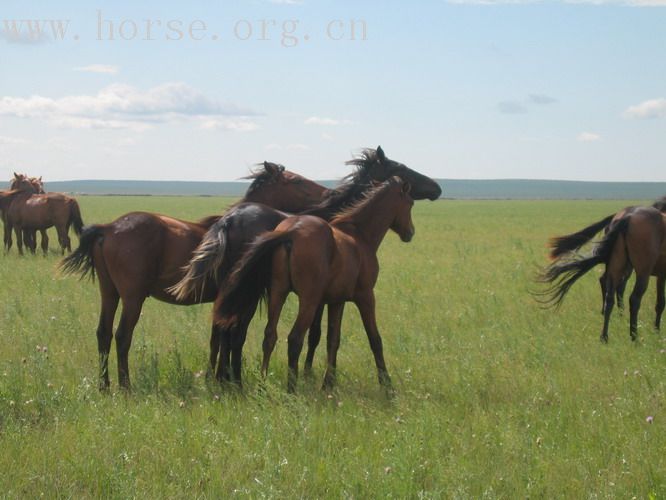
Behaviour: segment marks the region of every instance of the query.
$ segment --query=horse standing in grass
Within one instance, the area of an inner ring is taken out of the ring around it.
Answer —
[[[9,251],[12,245],[12,239],[11,235],[12,229],[8,221],[7,216],[8,211],[11,204],[17,196],[27,193],[28,195],[38,193],[43,190],[41,184],[38,184],[37,178],[29,178],[24,174],[20,174],[14,173],[14,176],[10,182],[10,190],[0,192],[0,212],[2,216],[3,228],[4,233],[3,238],[5,252]]]
[[[218,290],[214,280],[208,280],[201,288],[201,295],[191,294],[178,297],[167,291],[183,277],[183,270],[206,232],[220,217],[210,216],[198,222],[188,222],[164,215],[142,212],[131,212],[110,223],[89,226],[83,231],[78,248],[61,263],[64,272],[97,275],[101,298],[101,309],[97,333],[100,368],[100,389],[109,388],[108,360],[113,334],[113,323],[118,304],[122,301],[122,311],[116,333],[116,346],[118,361],[118,380],[121,387],[130,388],[128,356],[134,329],[139,319],[144,301],[149,296],[171,304],[188,305],[213,301]],[[284,210],[298,210],[318,203],[329,192],[326,188],[286,170],[282,166],[266,162],[261,170],[252,175],[253,180],[243,201],[272,204]]]
[[[33,194],[45,194],[44,185],[41,177],[28,177],[24,174],[18,174],[14,173],[14,177],[10,184],[10,189],[16,189],[19,184],[19,178],[27,178],[31,185]],[[23,234],[23,240],[29,250],[34,254],[36,253],[36,231],[24,229]],[[40,231],[42,244],[41,246],[45,255],[47,255],[49,238],[46,229],[41,229]],[[5,247],[7,251],[9,251],[13,243],[10,231],[5,230]]]
[[[68,233],[71,225],[76,234],[80,236],[83,224],[78,203],[75,199],[60,193],[51,193],[39,194],[25,191],[13,197],[5,213],[5,218],[8,231],[14,230],[16,235],[19,254],[23,255],[23,235],[25,230],[29,232],[27,244],[34,246],[34,237],[30,236],[36,231],[43,231],[55,225],[62,252],[71,251],[71,245]],[[30,184],[30,180],[24,176],[20,182]],[[48,246],[44,247],[44,238],[42,242],[44,252],[48,251]],[[11,239],[5,243],[11,246]],[[16,173],[14,177],[18,180]],[[48,238],[45,243],[48,245]]]
[[[640,208],[636,206],[630,206],[624,208],[616,213],[608,216],[575,233],[563,236],[552,238],[550,242],[551,251],[550,258],[556,260],[578,250],[602,230],[606,235],[615,223]],[[662,315],[666,302],[666,278],[657,276],[656,289],[657,295],[655,327],[659,329]],[[618,308],[623,310],[623,300],[625,288],[632,272],[632,265],[628,263],[624,277],[615,290]],[[606,299],[606,286],[607,278],[604,273],[599,279],[602,298],[602,314],[604,314]],[[666,213],[666,197],[662,197],[652,204],[652,208],[658,209],[661,213]]]
[[[230,210],[210,228],[187,267],[185,276],[172,290],[181,298],[197,292],[213,277],[217,283],[224,283],[234,265],[248,245],[261,233],[272,230],[290,215],[263,205],[242,203]],[[346,163],[355,167],[355,171],[351,174],[318,205],[300,213],[329,220],[338,212],[362,199],[375,185],[396,175],[411,184],[411,196],[415,199],[437,199],[441,194],[441,188],[435,181],[386,156],[382,148],[366,149],[358,156]],[[220,327],[213,324],[210,347],[210,369],[215,372],[218,380],[232,380],[240,385],[241,377],[242,349],[246,338],[248,326],[255,313],[258,303],[258,298],[237,305],[233,313],[238,320],[233,322],[221,321],[219,323],[231,326]],[[308,349],[305,365],[306,372],[310,372],[315,352],[321,337],[322,304],[317,310],[308,337]]]
[[[254,302],[264,294],[268,294],[268,318],[263,345],[262,376],[267,376],[269,361],[277,339],[277,325],[284,302],[291,291],[297,294],[299,299],[298,315],[288,337],[289,391],[295,392],[299,360],[305,334],[322,303],[328,304],[328,362],[323,386],[328,389],[334,385],[337,355],[340,339],[340,329],[344,303],[351,300],[358,307],[375,360],[381,386],[390,387],[391,381],[384,360],[382,342],[376,323],[374,287],[379,273],[377,250],[389,229],[395,231],[405,243],[411,241],[415,231],[410,217],[413,201],[409,194],[409,184],[395,176],[368,193],[364,199],[336,215],[330,223],[313,216],[295,216],[285,219],[271,232],[266,233],[257,238],[238,263],[214,307],[214,321],[232,323],[239,320],[235,313],[245,302]]]
[[[609,323],[617,289],[626,279],[627,269],[633,268],[636,274],[636,281],[630,297],[630,337],[635,341],[637,334],[637,320],[642,297],[647,287],[650,275],[657,276],[659,283],[666,279],[666,216],[654,207],[634,209],[613,223],[603,239],[596,247],[591,255],[585,257],[576,255],[572,257],[558,260],[545,269],[539,279],[552,285],[543,295],[547,298],[546,303],[558,306],[573,284],[581,277],[598,264],[605,264],[604,283],[605,296],[603,329],[601,335],[601,340],[607,343]],[[663,307],[663,295],[657,306],[657,324],[659,324]]]

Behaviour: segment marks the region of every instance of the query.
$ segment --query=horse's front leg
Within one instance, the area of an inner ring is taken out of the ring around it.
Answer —
[[[344,302],[340,303],[328,305],[328,320],[327,343],[327,367],[324,378],[322,389],[327,390],[332,389],[335,384],[336,376],[337,354],[340,344],[341,324],[344,308]]]
[[[359,310],[369,342],[372,351],[374,356],[380,385],[392,391],[392,383],[386,367],[383,352],[383,346],[381,337],[377,327],[375,313],[375,299],[373,291],[370,291],[363,294],[355,300],[355,302]]]
[[[317,310],[308,334],[308,348],[304,368],[305,375],[310,375],[312,371],[312,366],[315,352],[321,337],[321,326],[324,308],[324,304],[321,304]]]

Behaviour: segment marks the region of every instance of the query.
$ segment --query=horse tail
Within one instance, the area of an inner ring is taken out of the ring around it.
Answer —
[[[70,208],[70,213],[69,220],[72,224],[74,232],[77,236],[81,236],[83,229],[84,224],[82,219],[80,210],[78,202],[74,199],[71,199],[69,204]]]
[[[264,233],[256,238],[236,264],[218,298],[214,310],[214,322],[225,328],[230,328],[235,326],[248,310],[253,310],[259,301],[266,298],[266,294],[271,278],[271,258],[275,249],[281,245],[290,243],[292,238],[291,231],[273,231]]]
[[[66,274],[73,274],[77,273],[81,275],[81,279],[85,278],[89,273],[92,280],[94,280],[95,274],[93,255],[94,244],[103,237],[104,225],[92,225],[83,229],[79,241],[79,247],[60,262],[59,267]]]
[[[592,239],[597,233],[610,224],[615,215],[609,215],[603,219],[575,233],[563,236],[553,238],[549,241],[550,253],[550,258],[554,260],[567,253],[577,250]]]
[[[230,220],[224,217],[209,228],[201,242],[194,252],[189,262],[184,268],[185,274],[179,282],[166,290],[180,300],[184,300],[192,294],[202,295],[206,283],[209,278],[218,276],[218,271],[222,265],[227,251],[228,232],[230,224]]]
[[[588,257],[577,256],[562,262],[556,262],[547,267],[538,278],[538,281],[552,285],[546,291],[535,294],[544,298],[542,303],[548,306],[559,306],[569,290],[577,280],[598,264],[609,262],[619,236],[626,234],[630,218],[624,217],[612,225],[609,231]]]

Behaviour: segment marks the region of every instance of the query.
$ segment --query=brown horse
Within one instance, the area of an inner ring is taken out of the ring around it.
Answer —
[[[611,227],[624,217],[636,211],[639,207],[635,206],[628,206],[614,214],[606,217],[575,233],[550,239],[550,258],[554,260],[578,250],[593,239],[596,234],[603,230],[606,235]],[[656,289],[657,293],[656,315],[655,326],[659,330],[661,318],[666,302],[665,292],[666,286],[666,279],[657,277]],[[623,310],[623,300],[625,288],[633,270],[629,262],[625,273],[625,277],[616,288],[616,295],[618,308]],[[602,314],[604,314],[606,291],[606,276],[602,275],[599,279],[602,299]],[[666,197],[662,197],[654,202],[651,206],[666,214]]]
[[[630,333],[632,340],[636,339],[638,313],[642,297],[647,287],[650,275],[657,276],[661,283],[666,277],[666,216],[654,207],[634,209],[615,222],[590,256],[575,256],[558,260],[545,269],[540,278],[542,282],[548,283],[552,286],[543,294],[547,298],[546,303],[557,306],[575,282],[595,266],[602,263],[606,265],[604,287],[605,291],[604,318],[601,340],[607,342],[610,317],[614,304],[616,290],[626,279],[627,269],[633,268],[636,274],[636,281],[630,299]],[[657,312],[657,324],[660,320],[661,312],[658,301]]]
[[[277,325],[284,302],[291,291],[295,292],[299,299],[298,315],[288,337],[289,391],[294,392],[296,385],[299,359],[306,331],[313,321],[321,303],[328,304],[328,364],[324,380],[324,387],[332,387],[335,380],[336,360],[340,337],[340,328],[344,302],[352,301],[358,307],[375,360],[380,384],[389,388],[391,383],[383,355],[382,341],[376,324],[374,288],[379,270],[377,251],[388,229],[395,231],[404,242],[409,242],[415,233],[411,218],[412,199],[408,194],[410,185],[395,176],[367,194],[366,198],[335,216],[330,223],[313,216],[293,216],[282,221],[273,231],[261,235],[246,252],[236,266],[214,307],[214,321],[232,323],[240,320],[235,312],[242,303],[255,301],[263,294],[268,294],[268,318],[263,345],[262,376],[267,375],[269,361],[277,339]]]
[[[183,279],[172,291],[179,296],[186,296],[196,292],[213,276],[218,284],[224,282],[247,245],[263,232],[272,230],[290,215],[263,205],[242,203],[227,212],[207,233],[187,267],[187,271]],[[411,196],[415,199],[437,199],[441,194],[441,188],[435,181],[386,156],[381,148],[366,149],[359,155],[346,163],[357,168],[318,205],[301,213],[329,220],[344,208],[357,202],[378,182],[382,182],[396,175],[411,184]],[[241,374],[242,350],[249,325],[258,305],[258,301],[247,301],[233,312],[239,319],[230,329],[213,326],[211,339],[210,368],[219,380],[232,380],[240,385]],[[305,371],[310,373],[315,352],[321,337],[322,304],[315,315],[308,338],[308,350],[305,362]]]
[[[188,222],[163,215],[133,211],[108,224],[93,225],[86,228],[81,236],[79,247],[60,264],[66,273],[97,274],[101,298],[101,309],[97,333],[100,362],[100,389],[109,388],[108,359],[113,335],[112,331],[115,314],[120,300],[124,306],[116,332],[116,346],[118,361],[118,379],[121,387],[129,388],[130,382],[128,356],[134,329],[138,321],[145,299],[150,296],[170,304],[187,305],[213,301],[218,290],[213,279],[204,284],[200,295],[191,294],[178,298],[167,290],[182,278],[184,268],[206,232],[220,217],[212,216],[197,222]],[[282,166],[266,162],[262,169],[252,175],[253,180],[243,200],[261,203],[271,203],[280,208],[296,210],[318,203],[328,192],[326,188],[286,170]]]
[[[71,244],[68,234],[70,226],[73,226],[75,234],[80,235],[83,227],[79,206],[75,199],[59,193],[34,194],[26,191],[14,196],[5,213],[5,218],[8,230],[14,229],[16,235],[19,254],[23,255],[23,237],[24,231],[29,231],[31,235],[38,230],[43,231],[55,225],[63,254],[65,250],[71,251]],[[31,184],[29,178],[20,179],[15,173],[15,181]],[[5,243],[11,246],[11,239]],[[34,245],[34,237],[31,241]],[[45,243],[48,245],[48,238]]]
[[[16,189],[21,178],[27,178],[32,186],[32,194],[45,194],[44,186],[42,177],[29,177],[24,174],[18,174],[14,173],[14,177],[10,183],[10,189]],[[34,254],[36,251],[36,231],[27,229],[23,231],[23,240],[30,251]],[[48,244],[49,240],[46,228],[40,230],[42,244],[41,246],[45,256],[48,251]],[[4,238],[6,251],[10,250],[13,243],[11,233],[5,226],[5,233]]]
[[[3,227],[4,233],[3,238],[5,250],[7,253],[12,245],[11,229],[7,219],[7,214],[9,207],[16,197],[21,193],[34,194],[38,194],[43,191],[43,185],[41,182],[41,178],[29,177],[27,175],[14,173],[14,177],[10,181],[10,187],[9,191],[4,191],[0,192],[0,210],[2,217]],[[27,231],[23,233],[27,238],[30,232]]]

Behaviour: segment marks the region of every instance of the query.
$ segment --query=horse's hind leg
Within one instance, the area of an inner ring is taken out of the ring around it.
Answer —
[[[600,340],[605,343],[608,342],[608,331],[611,314],[614,306],[615,296],[615,291],[611,276],[607,271],[603,276],[605,279],[605,283],[603,289],[605,293],[604,298],[604,304],[603,308],[604,320],[602,331],[600,336]]]
[[[327,367],[324,378],[322,389],[330,389],[335,385],[336,373],[337,357],[340,341],[341,322],[344,309],[344,303],[328,304],[328,320],[327,343]]]
[[[130,389],[130,380],[128,362],[128,355],[131,344],[134,329],[139,319],[142,307],[145,297],[136,297],[122,298],[123,308],[116,333],[116,345],[118,361],[118,374],[120,386],[126,389]]]
[[[113,323],[119,300],[118,294],[114,287],[109,283],[102,284],[102,279],[100,276],[101,311],[97,331],[97,335],[99,359],[99,382],[100,390],[107,390],[110,385],[108,366],[108,361],[113,333]]]
[[[17,246],[19,255],[23,256],[23,232],[21,228],[17,227],[14,228],[15,232],[17,241]]]
[[[629,300],[630,306],[630,335],[632,340],[636,340],[637,334],[638,313],[640,308],[641,300],[647,288],[649,280],[649,275],[639,274],[637,272],[635,285]]]
[[[627,263],[624,273],[620,282],[617,287],[616,294],[618,309],[623,310],[624,308],[624,303],[623,301],[625,290],[632,272],[632,268],[631,264]]]
[[[606,274],[604,273],[599,279],[600,287],[601,291],[602,301],[601,313],[603,316],[605,311],[606,293]]]
[[[307,375],[311,374],[314,355],[321,338],[321,328],[324,306],[323,302],[318,308],[309,330],[308,339],[308,348],[304,368],[304,373]]]
[[[70,237],[69,239],[67,228],[60,226],[56,226],[56,229],[60,246],[61,246],[61,254],[64,255],[65,251],[71,252],[71,248]]]
[[[267,376],[270,358],[277,341],[277,326],[281,311],[289,292],[288,290],[278,290],[277,287],[271,287],[268,305],[268,320],[264,331],[263,350],[263,358],[262,362],[261,373],[264,378]]]
[[[41,230],[41,248],[45,257],[46,255],[47,257],[48,253],[49,241],[48,234],[46,230]]]
[[[295,392],[298,375],[298,362],[303,345],[305,335],[312,322],[320,303],[319,298],[315,298],[310,294],[303,294],[299,299],[299,309],[297,317],[288,337],[288,392],[292,393]]]
[[[213,321],[211,329],[211,335],[209,345],[210,346],[209,363],[207,377],[214,376],[218,361],[218,356],[220,352],[221,342],[222,328]]]
[[[656,289],[657,295],[657,299],[655,309],[656,314],[655,325],[656,329],[660,330],[660,326],[662,314],[666,305],[665,286],[666,288],[666,276],[662,275],[657,277]]]
[[[236,327],[231,330],[231,357],[232,381],[241,386],[242,362],[242,351],[246,338],[249,325],[256,311],[257,303],[247,305]]]

